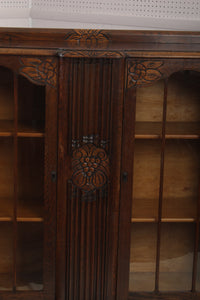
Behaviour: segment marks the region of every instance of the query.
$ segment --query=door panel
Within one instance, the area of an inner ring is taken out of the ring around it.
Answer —
[[[0,97],[1,114],[0,119],[0,131],[1,157],[0,162],[1,174],[0,211],[0,234],[1,244],[0,249],[1,253],[0,272],[0,299],[6,299],[20,297],[20,299],[55,299],[55,269],[56,217],[56,181],[52,182],[51,172],[56,171],[57,159],[57,100],[56,77],[52,81],[48,75],[49,69],[42,68],[39,78],[37,75],[39,67],[53,63],[52,64],[56,73],[56,61],[49,58],[42,58],[10,56],[0,56],[0,76],[1,80]]]
[[[145,60],[127,59],[127,70],[124,115],[122,165],[122,170],[130,175],[127,183],[122,182],[121,197],[119,254],[119,281],[123,281],[119,286],[118,299],[123,299],[129,296],[130,299],[149,299],[155,297],[159,299],[193,299],[200,299],[196,294],[199,284],[198,252],[199,248],[199,202],[200,197],[199,190],[200,168],[199,162],[200,130],[200,116],[199,112],[200,106],[199,90],[200,78],[200,62],[196,60],[187,60],[177,59]]]
[[[62,231],[59,236],[60,243],[57,250],[57,254],[60,262],[58,273],[60,278],[58,292],[61,299],[65,297],[64,289],[66,286],[66,300],[81,299],[87,300],[113,299],[116,287],[117,240],[119,205],[119,198],[121,143],[122,102],[123,82],[123,60],[74,58],[61,60],[62,84],[60,122],[59,159],[62,163],[59,174],[64,174],[59,180],[58,194],[61,200],[59,204],[59,229],[65,224],[66,241]],[[66,267],[65,282],[61,283],[65,271]],[[66,254],[64,250],[63,245],[66,245]],[[66,216],[62,212],[66,210]]]

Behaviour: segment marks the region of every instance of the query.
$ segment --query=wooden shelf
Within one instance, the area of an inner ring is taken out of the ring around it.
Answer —
[[[162,222],[195,222],[196,218],[197,199],[189,198],[170,198],[166,199],[163,199],[162,210]],[[158,199],[146,199],[142,199],[136,198],[138,199],[133,199],[132,215],[131,222],[157,222],[158,218]]]
[[[22,137],[44,137],[44,133],[42,130],[42,126],[38,125],[39,126],[33,126],[29,123],[20,123],[19,121],[18,125],[18,129],[17,136]],[[12,120],[0,120],[0,137],[6,137],[13,136],[14,134],[14,121]]]
[[[192,223],[196,221],[195,218],[161,218],[161,222],[164,223],[183,223],[187,222],[188,223]],[[158,219],[154,218],[131,218],[131,222],[134,223],[157,223],[158,221]]]
[[[36,201],[28,201],[25,205],[25,201],[19,201],[17,209],[17,221],[20,222],[43,222],[42,209],[37,203]],[[2,199],[4,198],[0,199],[0,222],[12,222],[13,220],[14,210],[13,205],[13,200],[12,198]]]
[[[165,138],[168,139],[199,139],[200,137],[200,122],[167,122],[166,125],[166,133]],[[162,122],[136,122],[135,129],[135,138],[138,139],[161,139],[162,137]]]

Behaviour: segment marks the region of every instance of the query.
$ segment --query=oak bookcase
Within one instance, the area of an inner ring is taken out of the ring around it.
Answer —
[[[200,95],[200,34],[196,32],[120,31],[95,30],[15,29],[1,28],[0,33],[0,299],[91,300],[159,299],[164,300],[200,300]]]

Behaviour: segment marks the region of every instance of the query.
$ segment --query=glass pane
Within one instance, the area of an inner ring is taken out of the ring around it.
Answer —
[[[182,71],[184,72],[179,72],[172,75],[169,80],[168,85],[167,110],[167,121],[166,134],[174,136],[190,136],[190,138],[198,138],[200,135],[200,113],[199,115],[200,107],[200,98],[199,94],[200,78],[200,73],[192,71]]]
[[[13,121],[14,117],[14,106],[13,79],[13,75],[11,71],[5,68],[1,67],[0,68],[0,108],[1,106],[0,113],[0,132],[8,132],[6,133],[13,131],[14,123]]]
[[[133,191],[132,214],[132,218],[139,218],[154,221],[157,219],[158,213],[159,186],[160,178],[160,158],[161,142],[158,140],[135,140],[134,157],[134,174]]]
[[[0,222],[0,291],[12,290],[13,284],[13,224],[8,222]]]
[[[18,191],[17,214],[18,220],[25,221],[41,221],[43,217],[44,203],[44,138],[24,138],[22,137],[18,139]]]
[[[130,268],[129,287],[129,291],[153,291],[155,287],[156,250],[156,224],[152,223],[148,224],[144,223],[133,223],[131,226],[131,247]]]
[[[200,164],[199,163],[200,157],[199,140],[166,140],[165,162],[164,177],[163,200],[162,217],[165,219],[171,218],[186,219],[193,221],[196,217],[197,209],[197,203],[199,195]]]
[[[191,223],[163,223],[161,233],[161,242],[160,265],[160,279],[159,277],[160,289],[162,291],[190,291],[192,287],[192,274],[193,266],[194,248],[195,228],[195,224]]]
[[[17,258],[17,290],[43,290],[43,222],[22,222],[18,223]]]
[[[14,199],[14,184],[13,186],[14,180],[14,167],[13,162],[14,164],[13,143],[13,139],[10,137],[0,137],[0,221],[7,221],[12,220],[14,211]]]
[[[143,87],[137,88],[136,99],[136,121],[135,130],[136,138],[142,138],[146,137],[155,138],[161,135],[162,129],[162,115],[163,101],[164,89],[164,85],[163,81],[158,81],[152,85]]]
[[[19,84],[18,107],[18,128],[19,132],[30,132],[28,133],[44,132],[45,122],[45,88],[42,86],[35,85],[25,78],[19,75]]]

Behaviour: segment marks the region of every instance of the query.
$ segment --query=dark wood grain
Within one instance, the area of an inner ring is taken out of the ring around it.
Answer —
[[[120,151],[121,147],[113,148],[118,142],[114,133],[113,118],[120,128],[121,117],[119,120],[120,111],[122,117],[122,94],[115,90],[116,83],[123,87],[122,73],[123,69],[120,62],[116,62],[115,69],[121,71],[113,76],[113,62],[108,59],[77,59],[65,60],[64,79],[60,100],[62,121],[62,131],[60,143],[63,149],[62,158],[65,170],[62,180],[66,180],[66,194],[62,193],[64,199],[60,205],[65,202],[67,211],[65,219],[66,229],[66,246],[63,245],[63,252],[66,248],[66,259],[59,256],[57,262],[61,265],[66,260],[66,299],[110,299],[115,296],[116,282],[117,238],[117,228],[118,220],[115,216],[119,209],[119,194],[113,197],[114,187],[113,183],[117,175],[119,187],[120,169],[114,169],[114,161],[112,165],[112,178],[109,171],[106,171],[107,165],[109,170],[111,166],[109,160],[112,151],[112,155],[118,157],[120,165]],[[94,184],[89,188],[85,185],[80,184],[74,179],[79,168],[78,156],[83,157],[83,153],[88,153],[88,157],[101,155],[100,164],[96,164],[96,176],[101,176],[101,167],[106,179],[102,186],[94,177]],[[112,247],[109,240],[112,236]],[[120,129],[117,135],[121,136]],[[66,139],[67,135],[72,140]],[[112,104],[113,99],[116,106]],[[73,164],[73,157],[76,158]],[[117,111],[118,116],[114,116]]]
[[[22,48],[47,49],[51,48],[58,49],[58,53],[61,49],[67,48],[99,50],[99,49],[114,50],[143,50],[170,51],[183,51],[183,50],[195,52],[200,50],[200,40],[198,32],[155,31],[133,31],[129,30],[125,31],[115,30],[85,30],[59,29],[26,29],[0,28],[0,46],[12,48]]]
[[[156,288],[154,293],[128,293],[130,252],[131,210],[132,205],[134,143],[136,100],[138,88],[152,85],[161,79],[167,80],[173,73],[185,70],[200,71],[200,32],[139,31],[59,29],[24,29],[0,28],[0,66],[11,69],[16,79],[19,75],[24,77],[17,91],[17,80],[15,80],[15,115],[14,130],[1,131],[1,137],[14,137],[14,154],[15,160],[14,173],[15,187],[14,230],[15,236],[13,248],[14,256],[14,288],[12,292],[0,291],[0,299],[5,300],[13,299],[78,300],[122,300],[131,299],[200,300],[200,295],[196,291],[199,233],[199,203],[197,208],[196,223],[196,234],[193,269],[192,293],[160,293],[158,284],[159,272],[161,227],[162,193],[165,144],[165,121],[166,106],[164,110],[162,135],[156,135],[155,139],[162,139],[162,145],[160,183],[160,200],[158,226]],[[16,277],[17,208],[16,206],[18,177],[17,162],[18,158],[17,141],[21,138],[39,138],[45,140],[44,193],[45,202],[44,215],[44,260],[43,269],[44,290],[39,292],[35,291],[23,292],[15,291]],[[97,172],[91,173],[81,171],[77,177],[72,174],[79,172],[81,164],[78,157],[84,152],[88,152],[85,159],[97,157],[99,152],[106,157],[106,163],[99,162],[96,166]],[[21,126],[20,121],[32,118],[39,120],[44,111],[38,103],[45,95],[45,130],[31,130]],[[191,134],[168,134],[167,139],[199,139],[198,132]],[[35,100],[39,108],[31,115],[30,107]],[[105,177],[102,185],[98,171],[103,170]],[[58,175],[52,183],[51,171]],[[145,133],[135,137],[144,140]],[[152,138],[152,134],[146,134],[146,140]],[[23,96],[17,95],[24,89]],[[75,154],[77,154],[75,163],[73,163]],[[23,107],[20,105],[27,100]],[[35,89],[36,84],[39,89]]]

